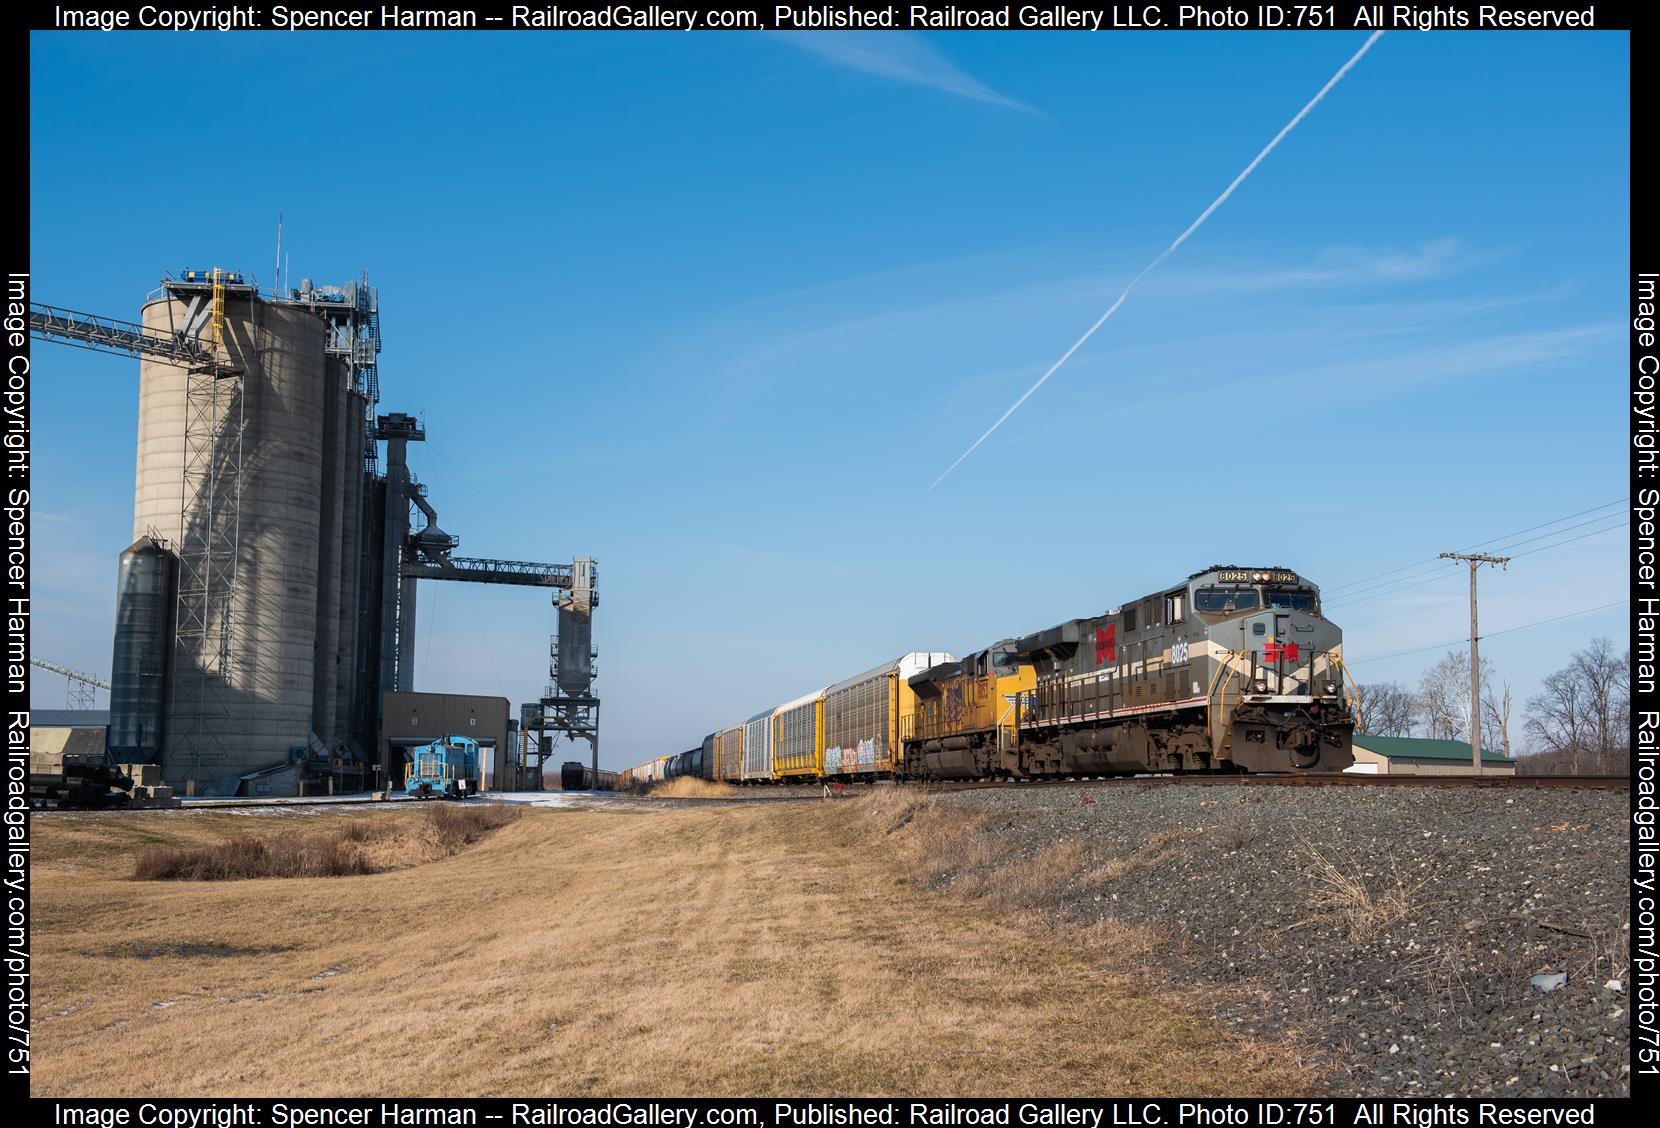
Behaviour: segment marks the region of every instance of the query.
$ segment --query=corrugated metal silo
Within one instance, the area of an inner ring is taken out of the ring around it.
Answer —
[[[558,617],[559,656],[554,678],[559,686],[559,692],[575,696],[587,692],[593,683],[594,623],[589,617],[561,607]]]
[[[112,663],[110,724],[106,744],[117,763],[149,763],[160,750],[163,738],[176,597],[176,558],[171,550],[145,535],[121,554],[119,565],[116,622]]]

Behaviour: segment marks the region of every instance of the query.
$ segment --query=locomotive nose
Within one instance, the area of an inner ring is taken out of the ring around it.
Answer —
[[[1249,655],[1252,663],[1251,688],[1256,694],[1322,696],[1321,679],[1329,674],[1317,659],[1339,644],[1341,637],[1336,628],[1314,613],[1287,607],[1272,606],[1239,619],[1237,628],[1240,633],[1239,650]]]

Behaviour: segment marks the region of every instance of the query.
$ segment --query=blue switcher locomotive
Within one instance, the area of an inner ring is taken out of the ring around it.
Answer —
[[[406,768],[406,794],[413,798],[435,798],[464,799],[479,790],[479,759],[477,742],[465,736],[453,735],[440,738],[415,750]]]

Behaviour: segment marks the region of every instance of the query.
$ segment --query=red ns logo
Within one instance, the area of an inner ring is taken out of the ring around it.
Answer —
[[[1269,641],[1264,647],[1264,661],[1277,661],[1282,658],[1293,663],[1299,661],[1299,646],[1296,642],[1280,643]]]
[[[1116,623],[1112,623],[1103,628],[1097,628],[1095,632],[1095,655],[1097,666],[1116,662]]]

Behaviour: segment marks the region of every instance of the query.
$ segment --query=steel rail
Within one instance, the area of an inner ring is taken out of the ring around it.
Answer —
[[[938,791],[953,791],[993,788],[1126,786],[1130,785],[1271,786],[1401,787],[1546,788],[1600,790],[1630,790],[1630,777],[1617,775],[1541,776],[1522,775],[1506,776],[1365,775],[1338,773],[1315,773],[1303,775],[1210,774],[1048,778],[1025,780],[912,781],[910,785]]]

